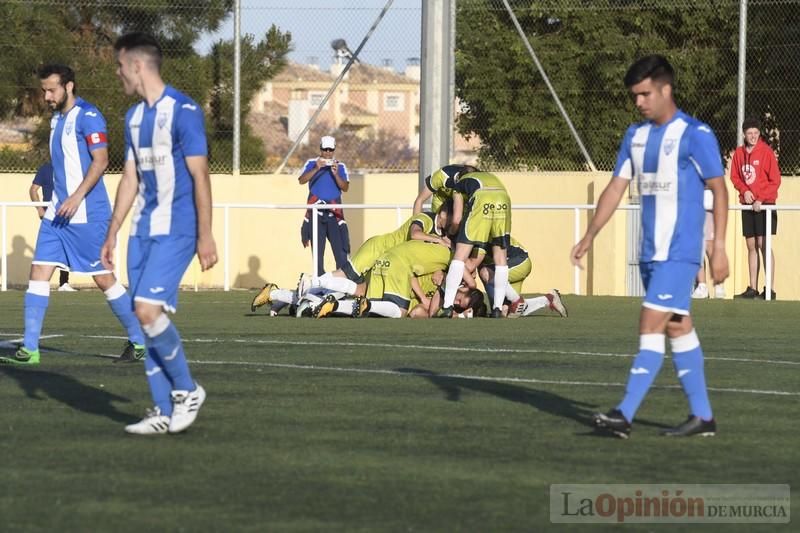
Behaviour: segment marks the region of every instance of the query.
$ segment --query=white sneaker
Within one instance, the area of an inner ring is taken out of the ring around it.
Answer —
[[[78,290],[74,288],[67,283],[64,284],[58,287],[57,291],[60,292],[77,292]]]
[[[173,407],[172,417],[169,423],[169,433],[178,433],[188,428],[194,421],[206,397],[206,393],[203,387],[196,383],[195,391],[175,390],[171,392]]]
[[[553,289],[551,292],[545,295],[549,302],[549,308],[559,314],[563,318],[568,317],[568,312],[566,308],[561,299],[560,293],[557,289]]]
[[[699,283],[693,292],[691,297],[695,299],[701,299],[708,298],[708,286],[704,283]]]
[[[147,408],[145,417],[140,422],[126,426],[124,430],[128,433],[142,435],[167,434],[170,423],[170,418],[161,414],[160,408],[156,406],[152,409]]]
[[[717,299],[722,299],[726,298],[724,285],[715,285],[715,291],[714,298]]]

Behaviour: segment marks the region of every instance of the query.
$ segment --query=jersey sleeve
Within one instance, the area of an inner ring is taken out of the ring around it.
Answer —
[[[53,179],[53,171],[51,163],[46,163],[39,167],[33,180],[32,184],[39,185],[40,187],[44,187],[48,185],[52,185]]]
[[[629,180],[633,179],[633,167],[631,149],[631,144],[635,129],[632,125],[626,132],[621,143],[618,153],[613,173],[613,176]]]
[[[690,145],[689,157],[703,180],[724,176],[725,172],[722,162],[721,153],[717,139],[710,127],[705,124],[700,124],[694,128]]]
[[[80,115],[80,127],[79,132],[83,137],[90,152],[100,148],[106,148],[108,145],[106,120],[97,108],[88,108]]]
[[[180,144],[183,151],[184,157],[195,156],[207,156],[208,152],[207,141],[205,132],[203,112],[199,105],[191,101],[186,101],[180,105],[177,115],[176,128],[177,140]]]
[[[413,217],[411,223],[411,227],[415,226],[415,225],[421,228],[423,232],[427,233],[431,233],[434,225],[434,217],[436,216],[431,213],[423,212],[418,214]]]

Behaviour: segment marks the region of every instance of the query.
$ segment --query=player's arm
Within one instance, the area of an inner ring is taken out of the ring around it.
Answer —
[[[216,245],[212,232],[212,200],[209,169],[207,156],[185,156],[187,167],[194,180],[195,202],[197,214],[197,229],[198,233],[197,244],[197,252],[202,272],[212,268],[217,261]]]
[[[580,260],[584,256],[591,246],[595,237],[608,221],[613,214],[620,202],[629,184],[629,180],[618,176],[614,176],[601,194],[596,207],[594,215],[587,228],[585,235],[572,249],[570,257],[572,264],[581,267]]]
[[[717,177],[706,180],[707,187],[713,192],[713,205],[714,237],[712,244],[712,252],[710,261],[711,271],[711,276],[715,284],[720,284],[729,276],[729,265],[725,246],[727,221],[728,215],[728,195],[724,180],[724,177]]]
[[[454,193],[453,196],[453,210],[449,234],[453,235],[457,234],[463,217],[464,207],[464,198],[462,194]]]
[[[39,193],[41,186],[35,183],[32,183],[29,189],[29,196],[32,202],[40,202],[41,200]],[[39,218],[42,219],[45,213],[45,208],[41,206],[36,206],[36,208]]]
[[[56,214],[67,219],[72,217],[79,208],[81,203],[85,197],[97,183],[105,171],[108,165],[108,148],[105,146],[99,146],[90,151],[92,161],[81,183],[76,189],[61,205]]]
[[[411,281],[411,287],[413,292],[422,305],[426,307],[430,306],[430,300],[422,289],[418,279],[415,275],[412,274],[410,279]]]
[[[423,205],[427,200],[431,198],[433,193],[427,186],[421,190],[418,195],[414,202],[413,211],[414,215],[421,213],[423,210]]]
[[[449,247],[443,238],[436,235],[425,232],[420,222],[416,221],[411,224],[409,231],[409,240],[418,240],[431,243],[440,244]]]
[[[123,223],[135,199],[138,192],[138,178],[134,159],[128,159],[125,164],[115,197],[114,207],[108,229],[106,239],[101,250],[101,260],[104,267],[109,270],[114,270],[114,252],[117,242],[117,234]]]
[[[349,189],[349,181],[347,180],[347,176],[346,171],[342,171],[340,168],[340,164],[338,161],[334,161],[334,163],[331,167],[331,173],[339,189],[343,192],[347,192]]]

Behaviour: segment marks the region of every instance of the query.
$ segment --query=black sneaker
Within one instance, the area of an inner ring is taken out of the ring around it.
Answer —
[[[734,296],[735,299],[754,299],[760,296],[759,295],[758,291],[749,286],[743,293],[735,295]]]
[[[595,413],[592,417],[592,424],[597,430],[611,434],[619,438],[628,439],[631,432],[631,423],[627,421],[622,412],[617,409],[613,409],[606,413]]]
[[[661,435],[672,437],[686,437],[695,435],[699,435],[705,437],[714,436],[716,432],[716,424],[714,420],[706,421],[694,415],[689,415],[688,419],[683,423],[673,428],[661,432]]]
[[[489,318],[503,318],[502,310],[498,308],[494,308],[489,316]]]
[[[766,300],[766,287],[764,287],[763,291],[759,294],[759,298]],[[771,290],[771,296],[770,300],[776,300],[776,292],[773,290]]]
[[[114,363],[132,363],[140,361],[146,356],[146,346],[135,344],[129,340],[128,340],[122,353],[119,358],[113,360]]]

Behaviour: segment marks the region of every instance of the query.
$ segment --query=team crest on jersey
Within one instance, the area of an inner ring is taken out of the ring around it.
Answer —
[[[665,155],[670,155],[671,153],[674,149],[677,143],[677,139],[665,139],[664,142],[663,147]]]
[[[167,113],[159,113],[159,114],[157,118],[157,124],[159,128],[163,128],[165,125],[167,121]]]
[[[71,135],[73,129],[74,123],[75,122],[70,121],[65,124],[65,128],[64,130],[66,135]]]

